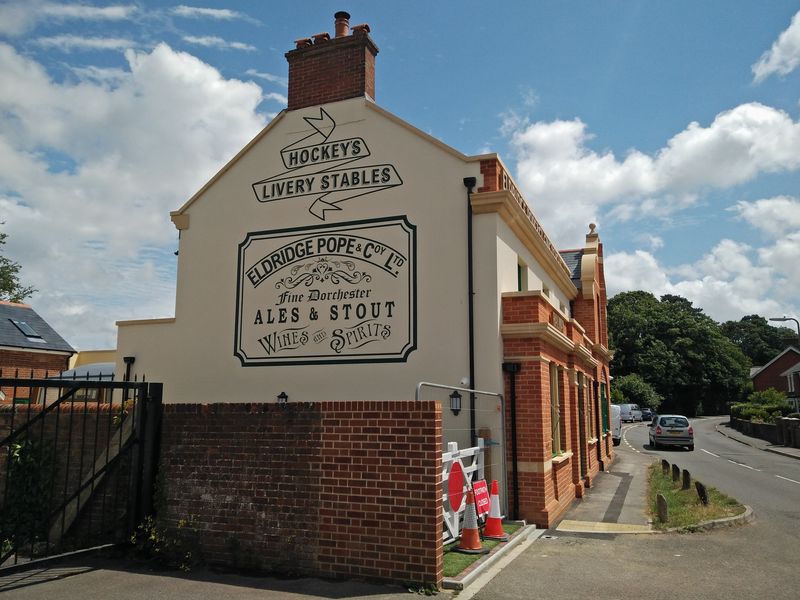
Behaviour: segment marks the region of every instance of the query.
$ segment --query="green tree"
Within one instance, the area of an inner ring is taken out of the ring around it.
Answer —
[[[639,404],[640,408],[647,407],[657,410],[661,404],[663,399],[659,393],[638,374],[632,373],[618,378],[614,380],[614,390],[618,391],[624,398],[623,402]]]
[[[750,365],[747,358],[734,343],[724,336],[719,325],[683,297],[665,294],[660,300],[648,292],[634,291],[618,294],[608,302],[608,319],[610,339],[615,355],[611,365],[612,375],[618,379],[626,375],[637,374],[664,398],[662,410],[692,415],[702,412],[708,414],[724,413],[729,403],[742,400],[747,386]]]
[[[4,256],[0,255],[0,300],[4,300],[14,302],[21,302],[32,295],[37,290],[29,286],[23,286],[19,279],[19,275],[21,268],[20,264]],[[0,231],[0,252],[6,242],[7,234]]]
[[[735,343],[739,348],[751,361],[753,365],[765,365],[790,344],[797,343],[797,334],[787,327],[774,327],[763,317],[755,314],[745,316],[739,321],[728,321],[722,324],[721,328],[725,336]]]

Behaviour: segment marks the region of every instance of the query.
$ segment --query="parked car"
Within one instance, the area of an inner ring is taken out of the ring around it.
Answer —
[[[621,418],[622,422],[634,422],[642,420],[642,413],[637,404],[620,404],[621,412]]]
[[[642,421],[651,421],[654,415],[653,411],[649,408],[646,407],[641,409],[642,417]]]
[[[619,405],[611,404],[611,421],[612,441],[614,446],[620,445],[621,441],[621,409]]]
[[[693,429],[686,417],[681,415],[659,415],[654,418],[649,427],[648,432],[648,437],[650,445],[657,449],[663,446],[682,446],[687,447],[689,451],[694,451],[694,434]]]

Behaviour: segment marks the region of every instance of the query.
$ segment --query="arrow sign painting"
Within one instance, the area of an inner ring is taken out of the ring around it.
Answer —
[[[314,131],[303,138],[281,149],[281,158],[286,171],[252,184],[252,188],[259,202],[269,202],[311,196],[316,196],[309,206],[309,213],[324,221],[326,212],[333,210],[342,210],[340,204],[351,199],[385,189],[402,185],[402,179],[394,166],[386,163],[370,164],[363,161],[371,155],[365,140],[359,137],[333,139],[332,135],[336,127],[335,120],[321,107],[319,117],[303,117]]]

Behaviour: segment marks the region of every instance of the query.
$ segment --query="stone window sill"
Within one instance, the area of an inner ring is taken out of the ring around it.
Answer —
[[[573,455],[573,451],[567,451],[552,458],[552,463],[555,465],[562,463],[570,459]]]

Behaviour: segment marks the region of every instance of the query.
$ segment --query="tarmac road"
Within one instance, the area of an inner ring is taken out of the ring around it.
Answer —
[[[800,512],[800,485],[785,489],[794,497],[777,500],[777,505],[754,506],[755,520],[749,524],[704,533],[632,535],[578,533],[550,530],[520,554],[488,584],[480,590],[463,594],[462,599],[490,600],[540,597],[554,600],[586,597],[627,600],[678,598],[709,600],[795,599],[800,597],[800,571],[797,546]],[[791,473],[800,466],[799,461],[744,446],[719,434],[714,428],[725,419],[717,418],[701,424],[697,447],[713,447],[719,454],[734,453],[766,468],[759,473],[700,452],[670,451],[655,453],[644,447],[644,429],[640,424],[626,427],[626,439],[634,442],[617,447],[618,457],[608,477],[617,477],[623,482],[627,473],[637,480],[643,467],[663,456],[675,464],[695,454],[698,462],[715,459],[704,467],[715,479],[709,483],[733,495],[736,489],[751,490],[752,484],[739,488],[740,479],[764,473],[768,464],[776,471]],[[610,506],[616,501],[596,503],[591,489],[587,502],[577,503],[564,519],[600,518],[604,506]],[[638,504],[637,497],[624,497],[622,515],[635,519],[630,510]],[[770,474],[778,486],[793,485]],[[760,501],[749,492],[743,502]],[[620,484],[617,489],[629,496],[637,494],[639,490],[625,492]],[[598,487],[605,485],[605,474],[600,474]],[[786,512],[787,501],[798,508]]]

